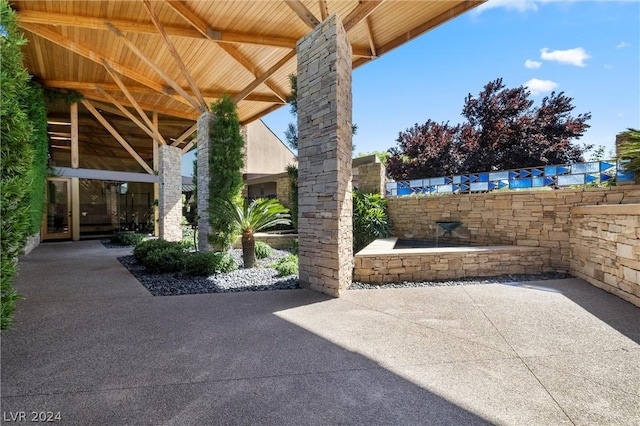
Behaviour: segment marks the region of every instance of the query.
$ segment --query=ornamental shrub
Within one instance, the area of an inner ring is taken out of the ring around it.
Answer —
[[[146,239],[146,235],[144,234],[124,231],[120,231],[115,233],[111,238],[111,242],[115,244],[127,245],[136,246]]]
[[[135,247],[133,251],[133,254],[136,261],[142,264],[144,264],[147,256],[154,251],[158,251],[171,248],[177,245],[182,249],[184,249],[182,243],[178,242],[170,242],[165,240],[159,239],[150,239],[142,242]]]
[[[379,194],[364,193],[357,191],[353,191],[353,237],[354,253],[360,250],[376,239],[381,238],[386,238],[392,236],[392,224],[388,214],[386,200]]]
[[[273,253],[273,249],[271,246],[264,242],[260,241],[256,241],[255,244],[255,249],[256,257],[259,259],[263,259],[267,258]]]
[[[184,269],[186,259],[189,255],[180,243],[174,243],[164,248],[163,248],[149,252],[145,257],[142,263],[149,271],[154,273],[179,272]]]
[[[210,276],[216,274],[229,272],[234,270],[238,267],[232,256],[227,252],[195,252],[187,255],[185,259],[184,272],[189,275],[196,276]]]
[[[280,277],[292,275],[297,275],[299,271],[298,264],[298,256],[296,255],[290,254],[272,263],[270,267],[274,269],[278,272],[278,276]]]

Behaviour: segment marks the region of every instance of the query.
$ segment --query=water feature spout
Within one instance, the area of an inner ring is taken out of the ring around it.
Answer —
[[[436,223],[442,231],[440,232],[436,229],[436,247],[438,247],[438,242],[439,236],[444,236],[448,234],[451,237],[454,230],[460,226],[463,222],[455,221],[436,221]]]

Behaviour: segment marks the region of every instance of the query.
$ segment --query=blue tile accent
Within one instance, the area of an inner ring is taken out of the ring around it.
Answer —
[[[509,184],[510,188],[520,189],[521,188],[531,188],[532,186],[531,178],[525,178],[521,179],[513,179],[509,181]]]

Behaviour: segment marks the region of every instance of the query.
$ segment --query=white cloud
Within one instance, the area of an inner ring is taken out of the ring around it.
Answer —
[[[519,12],[533,11],[537,11],[538,8],[535,0],[490,0],[474,9],[475,13],[481,13],[486,10],[497,8],[504,8],[510,10],[515,10]]]
[[[624,48],[632,46],[631,45],[625,41],[622,41],[615,47],[619,49]]]
[[[573,48],[573,49],[549,51],[548,47],[541,49],[541,59],[551,61],[582,67],[586,67],[585,60],[586,60],[592,57],[581,47]]]
[[[527,59],[524,64],[525,67],[529,69],[537,69],[541,68],[542,64],[541,62],[528,59]]]
[[[531,79],[524,84],[531,92],[532,95],[537,95],[550,92],[554,90],[558,85],[558,84],[552,81],[548,80],[542,80],[534,78],[535,79]]]

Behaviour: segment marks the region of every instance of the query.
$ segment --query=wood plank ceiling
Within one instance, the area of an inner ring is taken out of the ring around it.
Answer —
[[[412,1],[380,0],[307,0],[235,1],[162,0],[46,1],[24,0],[11,2],[28,42],[24,50],[26,67],[45,87],[76,90],[85,96],[85,105],[80,107],[80,127],[85,129],[80,154],[127,156],[99,119],[89,111],[92,107],[110,123],[147,163],[153,162],[151,138],[188,149],[190,130],[198,116],[225,92],[238,103],[238,113],[242,122],[249,123],[283,106],[290,91],[288,76],[296,71],[296,42],[331,13],[341,16],[353,49],[353,67],[361,66],[439,25],[475,7],[485,0]],[[51,105],[50,109],[51,121],[61,120],[65,114],[64,107]],[[149,121],[153,110],[158,114],[158,128]],[[69,132],[52,124],[53,135]],[[64,151],[64,136],[58,136],[57,145]]]

